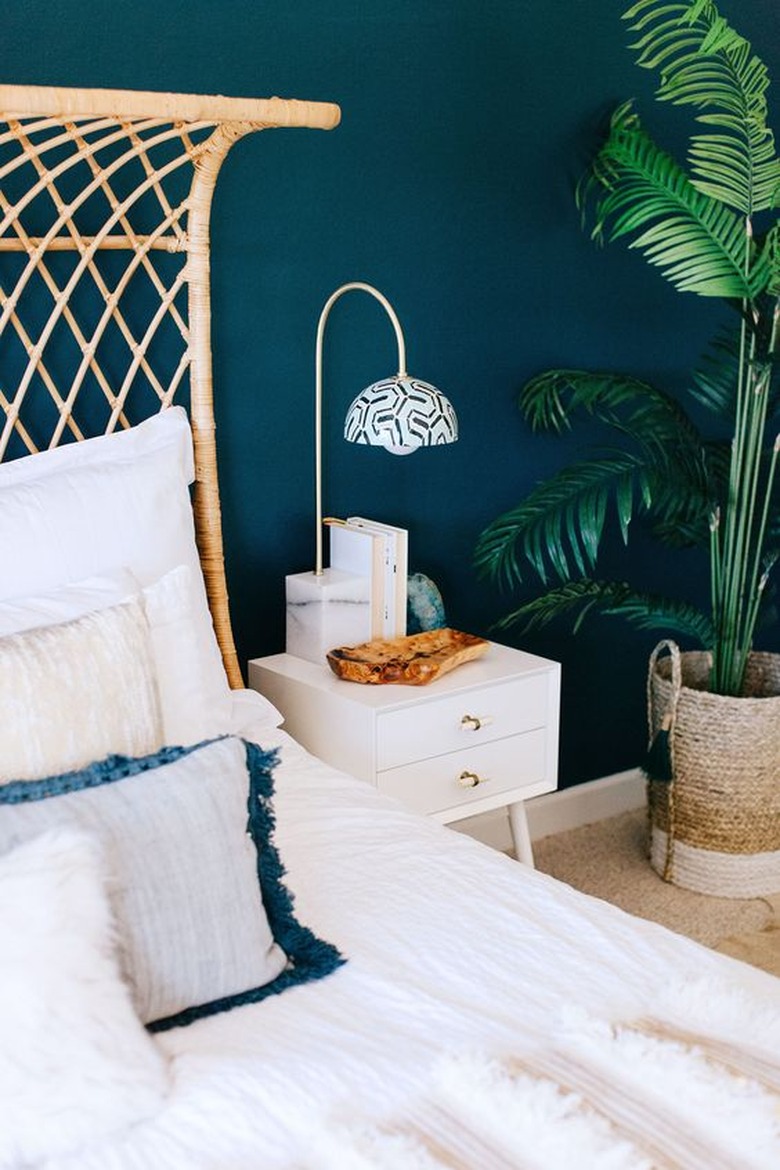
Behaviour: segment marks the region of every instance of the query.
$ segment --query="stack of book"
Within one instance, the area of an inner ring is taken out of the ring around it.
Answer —
[[[332,569],[366,578],[369,600],[365,641],[398,637],[406,634],[408,551],[408,533],[405,529],[353,515],[345,520],[330,517],[325,520],[330,532],[330,565]]]

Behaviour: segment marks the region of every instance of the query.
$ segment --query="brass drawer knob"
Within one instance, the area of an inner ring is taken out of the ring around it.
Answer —
[[[474,788],[481,784],[488,782],[488,778],[484,778],[473,772],[465,770],[458,776],[458,784],[464,788]]]
[[[461,719],[461,729],[469,731],[478,731],[482,728],[491,724],[493,721],[492,717],[488,716],[481,717],[469,714],[464,714]]]

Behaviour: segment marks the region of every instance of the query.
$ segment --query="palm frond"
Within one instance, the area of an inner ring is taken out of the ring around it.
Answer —
[[[697,450],[701,447],[701,435],[677,399],[662,390],[631,376],[600,371],[559,369],[545,372],[531,379],[523,388],[518,399],[520,410],[534,431],[546,430],[561,433],[570,428],[573,416],[581,411],[620,431],[645,447],[689,446]]]
[[[497,622],[499,630],[520,624],[526,632],[546,625],[556,619],[575,615],[574,632],[578,631],[586,617],[594,612],[610,616],[618,616],[641,629],[661,629],[669,633],[692,638],[705,647],[712,645],[713,631],[709,617],[694,606],[657,595],[636,590],[626,583],[583,578],[557,586],[523,604]]]
[[[780,226],[776,222],[767,233],[760,245],[767,256],[767,261],[770,272],[770,276],[767,283],[766,292],[772,297],[780,297]],[[780,207],[780,186],[775,197],[775,205]]]
[[[710,344],[693,375],[690,391],[693,397],[716,416],[732,425],[735,417],[741,366],[740,343],[740,330],[737,326],[722,329]],[[763,294],[752,303],[744,317],[755,349],[750,364],[754,382],[759,378],[763,369],[769,397],[768,418],[772,418],[780,408],[780,383],[771,377],[771,366],[777,362],[777,357],[773,355],[775,299]]]
[[[603,535],[609,503],[612,498],[623,537],[627,539],[629,525],[636,508],[647,508],[650,498],[647,475],[642,456],[624,452],[616,452],[610,455],[572,464],[536,486],[522,502],[493,521],[479,536],[474,562],[481,573],[508,585],[520,582],[523,576],[520,559],[529,562],[542,581],[546,582],[551,569],[562,580],[577,572],[583,574],[595,564]]]
[[[578,206],[585,214],[591,204],[595,221],[591,235],[600,240],[608,233],[610,240],[633,234],[630,246],[642,250],[648,260],[680,291],[743,300],[758,294],[771,281],[771,266],[764,250],[758,251],[746,235],[744,219],[694,186],[680,166],[647,135],[629,101],[613,113],[609,134],[578,188]]]
[[[728,329],[720,332],[715,338],[702,358],[699,367],[694,371],[691,392],[698,401],[714,414],[729,421],[733,418],[736,400],[740,366],[739,337],[739,329]]]
[[[663,543],[672,548],[708,547],[710,543],[710,523],[714,512],[724,499],[730,464],[730,444],[709,440],[703,444],[699,460],[687,462],[671,459],[665,471],[654,480],[652,488],[652,532]]]
[[[754,384],[761,378],[768,388],[767,422],[766,435],[772,440],[780,424],[780,378],[776,377],[780,359],[778,344],[780,340],[780,271],[777,272],[777,290],[772,293],[768,290],[746,307],[743,314],[754,350],[752,362],[753,380]],[[780,234],[775,227],[766,238],[768,243],[770,235],[780,243]],[[776,257],[780,262],[780,247]]]
[[[573,416],[581,411],[599,420],[636,445],[642,453],[647,476],[644,506],[657,515],[659,525],[668,524],[670,532],[675,523],[704,532],[708,531],[708,518],[714,496],[706,455],[707,443],[678,400],[664,391],[638,379],[610,373],[569,370],[552,370],[537,376],[523,388],[518,402],[533,430],[552,429],[558,433],[571,426]],[[691,535],[681,535],[682,543],[691,543]]]
[[[678,105],[691,105],[702,111],[696,118],[699,124],[713,128],[692,138],[689,157],[694,183],[698,190],[747,217],[774,205],[780,180],[780,166],[771,129],[766,125],[768,76],[764,63],[754,54],[748,41],[734,30],[720,14],[712,0],[697,0],[670,4],[652,0],[640,0],[623,14],[638,38],[633,45],[639,66],[661,72],[657,98]]]
[[[591,571],[596,564],[608,514],[612,510],[626,544],[630,525],[637,512],[654,516],[654,531],[676,546],[698,543],[706,533],[716,494],[710,483],[705,441],[678,401],[646,383],[623,375],[573,370],[553,370],[532,379],[521,391],[520,407],[533,429],[550,429],[558,433],[569,427],[575,413],[585,412],[632,441],[634,449],[604,447],[591,458],[568,466],[538,486],[518,505],[497,518],[479,537],[475,563],[482,574],[510,586],[523,580],[523,564],[529,564],[544,583],[551,573],[563,580]]]

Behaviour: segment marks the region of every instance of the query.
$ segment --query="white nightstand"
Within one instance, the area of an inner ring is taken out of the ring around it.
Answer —
[[[425,686],[365,685],[339,680],[328,668],[284,653],[249,661],[249,685],[266,696],[283,713],[285,729],[315,756],[395,797],[414,810],[447,823],[507,805],[517,859],[534,864],[523,801],[556,789],[559,722],[560,664],[492,642],[481,658],[464,664]]]

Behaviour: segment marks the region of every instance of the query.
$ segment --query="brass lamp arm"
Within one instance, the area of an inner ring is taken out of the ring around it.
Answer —
[[[367,292],[383,306],[394,328],[398,349],[399,378],[406,378],[406,351],[404,338],[399,319],[390,303],[379,290],[369,284],[357,281],[344,284],[334,291],[325,303],[321,312],[317,328],[315,354],[315,491],[316,543],[315,576],[323,576],[323,515],[322,492],[322,397],[323,341],[326,323],[334,303],[346,292],[356,290]]]

